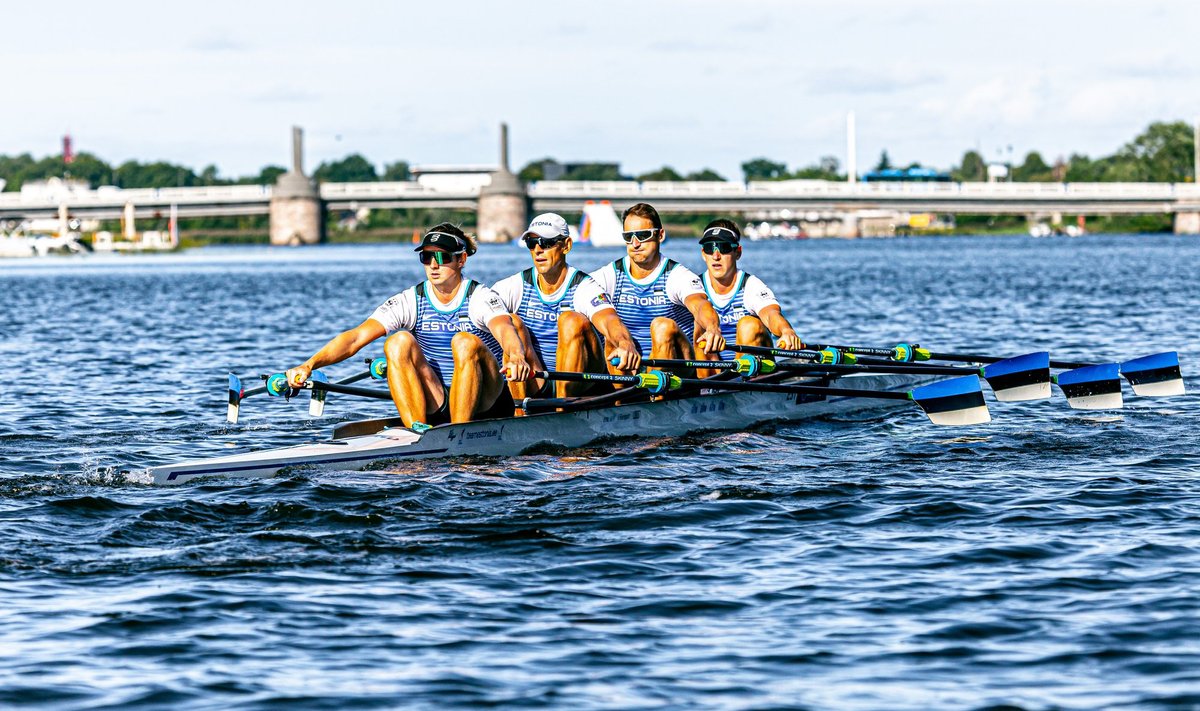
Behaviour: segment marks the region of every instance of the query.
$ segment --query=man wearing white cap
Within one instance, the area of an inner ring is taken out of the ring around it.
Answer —
[[[640,356],[627,329],[618,316],[610,298],[590,276],[567,264],[567,255],[573,246],[566,221],[556,213],[545,213],[534,218],[521,238],[531,254],[534,266],[498,282],[492,287],[514,318],[523,339],[528,358],[536,369],[607,373],[606,362],[615,357],[623,370],[634,371],[640,364]],[[555,394],[560,397],[581,394],[590,383],[558,381],[555,385]],[[514,398],[520,400],[527,395],[527,382],[510,381],[509,386]],[[547,384],[537,380],[538,393],[549,395]],[[605,344],[603,349],[596,331],[603,336]]]

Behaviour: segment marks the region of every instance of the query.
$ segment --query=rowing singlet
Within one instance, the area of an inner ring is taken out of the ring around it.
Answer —
[[[490,289],[470,279],[464,279],[454,300],[444,307],[429,292],[428,282],[423,282],[392,297],[377,309],[370,317],[382,324],[389,334],[401,330],[408,330],[414,335],[425,357],[447,388],[451,386],[454,373],[452,339],[459,332],[471,333],[479,337],[500,364],[503,350],[486,326],[494,317],[508,314],[499,297]]]
[[[603,267],[592,275],[604,290],[611,295],[618,315],[638,344],[644,357],[648,356],[651,348],[651,324],[655,318],[664,317],[674,320],[688,340],[693,339],[694,323],[693,316],[683,303],[692,294],[704,294],[700,280],[693,272],[671,259],[663,258],[657,270],[642,282],[635,281],[630,275],[626,265],[627,258],[623,258]]]
[[[737,272],[734,290],[729,294],[717,294],[711,285],[710,277],[707,270],[702,276],[703,287],[720,320],[722,335],[730,346],[736,344],[737,327],[738,321],[745,316],[758,316],[765,307],[778,304],[773,292],[758,278],[740,270]],[[732,350],[721,351],[721,359],[727,360],[736,357],[736,353]]]
[[[576,311],[590,320],[598,312],[612,307],[612,302],[596,282],[587,274],[569,266],[564,285],[554,294],[546,295],[539,288],[535,271],[530,268],[496,283],[492,288],[499,296],[507,310],[521,318],[529,331],[535,348],[547,370],[555,370],[558,344],[558,322],[560,314],[564,312]]]

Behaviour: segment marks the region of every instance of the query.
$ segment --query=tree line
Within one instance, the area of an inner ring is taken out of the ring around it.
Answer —
[[[1049,164],[1040,152],[1031,150],[1020,164],[1008,165],[1013,182],[1192,182],[1194,153],[1193,128],[1185,122],[1155,122],[1110,156],[1095,158],[1076,153]],[[112,185],[124,188],[148,188],[248,184],[272,184],[286,169],[277,165],[267,165],[256,174],[232,178],[221,177],[215,164],[197,171],[186,166],[163,161],[144,163],[130,160],[115,166],[85,151],[75,155],[71,164],[64,164],[62,154],[35,159],[28,153],[12,156],[0,155],[0,180],[6,181],[5,191],[17,191],[25,182],[63,176],[86,181],[92,186]],[[360,182],[410,180],[410,164],[402,160],[384,164],[381,169],[357,152],[338,160],[321,162],[312,174],[320,182]],[[726,178],[708,168],[683,173],[669,166],[636,175],[622,174],[617,163],[570,163],[559,180],[722,181]],[[845,180],[838,158],[827,155],[814,164],[792,170],[785,163],[758,156],[741,164],[744,181],[803,179]],[[986,181],[988,162],[978,150],[967,150],[959,163],[948,171],[954,180],[965,182]],[[526,164],[519,172],[519,177],[529,182],[544,179],[546,166],[556,161],[545,157]],[[876,168],[892,168],[886,149]]]

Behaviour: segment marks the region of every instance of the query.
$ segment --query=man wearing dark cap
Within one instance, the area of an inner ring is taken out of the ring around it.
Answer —
[[[514,317],[532,365],[536,369],[602,373],[607,372],[606,363],[615,358],[622,369],[633,371],[640,365],[640,356],[627,329],[619,318],[610,298],[592,277],[567,264],[567,256],[573,246],[566,220],[557,214],[545,213],[534,218],[521,239],[530,252],[534,266],[498,282],[492,287]],[[582,394],[590,384],[585,382],[556,381],[554,394],[559,397]],[[526,382],[510,381],[509,386],[514,398],[519,400],[528,394]],[[537,380],[539,394],[549,395],[547,384]],[[604,337],[605,346],[603,350],[597,332]]]
[[[392,398],[405,425],[420,432],[432,425],[513,414],[513,406],[504,379],[526,381],[531,371],[522,342],[511,317],[494,291],[462,275],[467,258],[476,251],[474,241],[453,224],[441,223],[426,233],[416,249],[428,279],[386,300],[364,323],[339,335],[301,365],[286,371],[287,379],[294,387],[306,382],[314,369],[346,360],[370,343],[389,333],[383,349],[387,360],[387,381]]]
[[[803,343],[782,313],[774,294],[760,279],[738,269],[737,263],[742,254],[741,233],[735,222],[725,219],[718,219],[709,223],[702,234],[700,241],[706,268],[701,280],[706,294],[718,315],[723,336],[728,344],[772,346],[772,335],[778,338],[777,347],[784,349],[803,349]],[[731,359],[735,357],[736,345],[730,350],[721,351],[720,359]]]

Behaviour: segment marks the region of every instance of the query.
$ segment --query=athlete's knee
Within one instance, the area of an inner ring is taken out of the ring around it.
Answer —
[[[453,338],[451,342],[451,348],[455,359],[461,360],[477,356],[481,351],[486,349],[481,339],[474,334],[463,332],[459,332]]]
[[[412,356],[419,348],[416,340],[412,333],[407,331],[399,331],[386,339],[384,346],[385,357],[391,360],[399,360],[411,358]]]
[[[560,341],[571,340],[577,339],[591,328],[590,323],[586,317],[577,312],[567,312],[560,315],[558,323],[558,328]]]
[[[678,324],[672,319],[664,317],[657,317],[651,323],[650,329],[652,337],[655,341],[661,342],[675,337],[680,331]]]
[[[737,325],[737,342],[750,343],[766,337],[768,332],[764,324],[758,317],[748,315],[740,318]]]

